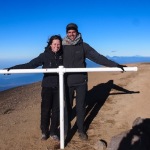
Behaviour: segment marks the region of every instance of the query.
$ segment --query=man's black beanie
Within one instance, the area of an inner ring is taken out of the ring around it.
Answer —
[[[66,32],[67,34],[68,30],[76,30],[74,31],[78,32],[78,26],[74,23],[69,23],[66,27]]]

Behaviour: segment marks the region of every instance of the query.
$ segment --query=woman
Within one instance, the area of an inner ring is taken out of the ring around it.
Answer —
[[[42,82],[42,88],[41,95],[42,99],[41,104],[41,122],[42,140],[46,140],[50,137],[55,140],[59,140],[58,136],[57,135],[57,128],[59,124],[59,78],[58,73],[44,73],[43,79]],[[44,52],[40,54],[40,55],[29,62],[24,64],[14,66],[10,68],[8,68],[8,70],[13,69],[30,69],[42,66],[42,68],[57,68],[63,64],[62,53],[62,38],[58,35],[54,35],[48,40],[47,44],[48,43],[46,47]],[[50,124],[51,121],[51,126]]]

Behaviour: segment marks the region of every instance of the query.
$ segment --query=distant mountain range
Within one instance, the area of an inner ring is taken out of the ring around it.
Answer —
[[[6,90],[11,88],[19,86],[36,82],[42,80],[43,74],[20,74],[6,75],[0,74],[0,91]],[[107,58],[116,62],[120,64],[138,63],[149,62],[150,64],[150,57],[134,56],[129,57],[127,56],[117,56],[109,57],[111,56],[106,56]],[[16,62],[4,61],[7,62],[8,63],[3,63],[5,62],[1,60],[0,61],[0,69],[6,68],[15,64],[21,64]],[[87,59],[86,62],[88,68],[98,67],[102,66],[100,65],[95,63]]]
[[[149,57],[141,56],[137,56],[139,55],[135,56],[115,56],[111,57],[107,56],[107,58],[117,62],[120,63],[126,63],[124,64],[135,63],[146,62],[150,62],[150,55]]]
[[[115,56],[109,57],[111,56],[106,56],[107,58],[116,62],[120,64],[126,64],[135,63],[150,62],[150,56],[146,57],[142,56]],[[87,59],[86,61],[87,65],[87,67],[95,67],[100,66],[100,65],[93,62]]]

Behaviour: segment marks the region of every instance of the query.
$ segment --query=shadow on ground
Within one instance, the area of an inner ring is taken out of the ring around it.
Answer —
[[[131,91],[123,88],[115,84],[114,84],[113,80],[109,80],[108,82],[99,84],[95,86],[90,90],[87,92],[86,105],[86,112],[85,127],[85,131],[87,131],[91,123],[98,113],[101,107],[102,107],[109,96],[110,95],[127,94],[139,93],[139,91]],[[76,132],[77,131],[77,127],[76,122],[70,130],[68,135],[66,139],[66,146],[68,142],[69,143],[72,138]],[[76,116],[76,110],[75,105],[72,111],[72,121]],[[111,93],[109,92],[113,89],[120,91],[115,93]]]

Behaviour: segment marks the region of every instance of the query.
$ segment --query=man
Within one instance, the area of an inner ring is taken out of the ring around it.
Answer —
[[[81,33],[78,32],[78,27],[75,23],[71,23],[67,25],[66,30],[67,35],[63,40],[62,45],[63,43],[63,64],[65,68],[85,68],[86,64],[85,59],[87,58],[98,64],[110,67],[118,67],[122,69],[124,71],[123,67],[126,67],[108,59],[102,55],[100,54],[89,45],[83,41],[81,34]],[[76,106],[77,120],[77,124],[79,136],[79,138],[83,140],[87,140],[89,138],[88,137],[84,129],[85,108],[85,102],[87,90],[87,73],[81,73],[69,73],[65,74],[65,79],[67,87],[66,88],[66,98],[68,107],[68,117],[70,121],[70,116],[72,107],[73,95],[75,91],[76,93]]]

